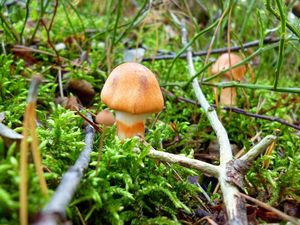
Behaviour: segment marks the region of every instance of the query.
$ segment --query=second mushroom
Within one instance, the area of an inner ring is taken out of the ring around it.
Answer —
[[[231,54],[226,53],[221,55],[213,65],[212,68],[212,74],[216,74],[223,70],[227,69],[234,66],[242,61],[241,57],[235,54],[231,53]],[[220,103],[223,105],[233,106],[236,105],[236,96],[237,96],[235,87],[227,87],[229,88],[224,88],[221,90],[220,99]],[[238,81],[243,81],[246,71],[246,67],[245,65],[241,65],[228,71],[224,73],[222,80],[225,81],[229,81],[233,80]]]

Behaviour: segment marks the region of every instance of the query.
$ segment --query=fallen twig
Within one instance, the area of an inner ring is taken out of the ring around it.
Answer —
[[[295,218],[286,214],[275,208],[267,204],[249,196],[242,193],[240,193],[240,195],[249,201],[250,201],[259,206],[265,209],[275,213],[276,214],[284,220],[285,220],[297,225],[300,225],[300,221]]]
[[[45,206],[38,218],[34,224],[35,225],[54,225],[59,224],[66,219],[65,216],[66,208],[70,202],[78,186],[83,175],[84,170],[87,168],[90,160],[90,153],[92,152],[93,144],[95,133],[95,129],[88,123],[85,128],[85,146],[83,150],[73,166],[70,167],[68,171],[64,174],[60,184],[57,188],[49,203]],[[91,115],[86,116],[91,120]]]
[[[245,204],[242,198],[238,194],[239,192],[236,186],[230,183],[227,173],[227,164],[233,159],[233,155],[227,133],[225,129],[219,120],[217,115],[214,109],[210,106],[205,97],[201,89],[197,79],[193,79],[192,84],[194,91],[199,102],[204,110],[209,121],[216,134],[220,147],[220,159],[219,174],[218,178],[223,195],[223,201],[225,205],[228,220],[228,224],[232,225],[235,224],[247,224],[247,217]],[[192,51],[191,47],[189,47],[186,54],[190,76],[193,77],[196,73],[193,63],[192,55]],[[187,44],[187,32],[185,26],[184,20],[183,19],[181,24],[182,36],[182,44],[185,45]]]
[[[283,125],[291,127],[297,130],[300,130],[300,126],[293,124],[290,123],[282,119],[277,117],[269,116],[248,112],[240,108],[229,106],[218,106],[227,111],[231,111],[240,114],[255,118],[260,119],[276,122],[283,124]],[[191,104],[198,105],[196,106],[201,106],[198,102],[191,99],[185,98],[181,96],[177,96],[175,95],[171,92],[165,89],[163,89],[163,92],[167,95],[171,97],[175,98],[179,101],[184,102]],[[215,108],[218,107],[214,104],[210,105]]]
[[[253,47],[259,46],[260,41],[259,40],[255,40],[255,41],[248,42],[240,46],[232,46],[230,49],[230,51],[234,52],[243,49],[247,49]],[[169,54],[165,55],[161,55],[145,58],[141,61],[163,60],[171,60],[175,58],[176,54]],[[228,49],[229,48],[226,47],[222,48],[212,49],[210,52],[210,54],[219,54],[224,53],[228,51]],[[265,44],[271,44],[279,42],[280,40],[279,38],[267,37],[266,37],[263,42]],[[204,50],[206,51],[202,51],[194,52],[192,53],[192,57],[203,56],[207,55],[208,51],[209,50]],[[187,54],[183,54],[178,57],[183,59],[187,57]]]
[[[187,158],[187,157],[169,153],[155,150],[152,146],[148,154],[151,158],[159,159],[166,162],[174,163],[179,164],[186,167],[191,168],[197,169],[197,170],[212,176],[217,177],[219,176],[219,167],[202,161],[194,159]]]

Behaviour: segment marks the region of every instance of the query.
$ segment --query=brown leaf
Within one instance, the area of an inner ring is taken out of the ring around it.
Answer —
[[[25,61],[26,65],[31,65],[35,64],[39,62],[36,58],[35,59],[33,55],[30,51],[26,51],[25,49],[20,48],[16,46],[14,46],[11,50],[14,55],[19,58],[23,59]]]
[[[89,105],[93,99],[96,93],[93,87],[88,81],[84,80],[81,80],[73,79],[69,81],[68,86],[68,90],[77,96],[84,106],[85,105]]]

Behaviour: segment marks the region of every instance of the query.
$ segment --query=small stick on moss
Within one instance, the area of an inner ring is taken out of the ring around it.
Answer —
[[[227,173],[228,172],[227,165],[233,158],[233,156],[228,136],[226,131],[219,119],[213,107],[210,106],[205,97],[196,78],[192,82],[193,89],[198,100],[204,110],[207,117],[212,127],[216,134],[220,147],[220,157],[219,174],[218,178],[222,192],[223,200],[225,207],[228,220],[228,224],[232,225],[237,224],[244,225],[248,224],[246,211],[245,204],[242,198],[238,196],[239,191],[238,191],[237,187],[230,183]],[[189,73],[192,78],[196,72],[194,68],[192,57],[192,50],[190,46],[187,50],[187,58]],[[181,24],[182,38],[182,44],[185,45],[187,44],[187,31],[185,27],[185,23],[183,19]]]
[[[38,87],[42,80],[40,76],[33,76],[32,80],[28,95],[27,101],[27,105],[25,111],[23,126],[23,138],[21,142],[20,155],[20,187],[19,185],[20,193],[20,225],[28,225],[28,198],[27,194],[28,184],[27,185],[28,176],[27,172],[28,160],[29,146],[28,139],[30,132],[32,139],[32,151],[36,170],[39,180],[42,192],[47,196],[48,192],[47,184],[43,175],[40,153],[38,147],[38,141],[37,136],[35,132],[35,122],[36,116],[35,112],[37,96]]]
[[[174,154],[155,150],[153,147],[150,147],[150,150],[148,154],[149,157],[161,160],[165,162],[174,163],[184,166],[188,168],[192,168],[212,176],[217,177],[219,176],[219,167],[202,161],[194,159],[187,158],[187,157]]]
[[[300,225],[300,223],[298,219],[288,215],[273,207],[267,204],[249,196],[242,193],[240,193],[240,196],[244,197],[247,200],[252,202],[260,207],[261,207],[272,212],[276,214],[284,220],[288,221],[296,225]]]
[[[61,69],[59,66],[58,71],[58,83],[59,87],[60,97],[63,98],[64,96],[63,90],[62,77]]]
[[[83,175],[84,170],[88,167],[90,159],[90,153],[92,152],[95,133],[95,129],[88,123],[85,128],[85,146],[83,150],[73,166],[70,167],[68,171],[64,174],[60,183],[51,199],[41,212],[37,220],[32,224],[37,225],[56,225],[61,224],[66,220],[65,216],[66,212],[66,208],[69,204],[78,186]],[[89,113],[87,116],[91,121],[92,119]]]
[[[259,46],[260,42],[259,40],[254,40],[256,41],[247,42],[242,45],[238,46],[234,46],[230,47],[230,51],[234,52],[238,51],[242,49],[246,49]],[[164,55],[152,56],[148,58],[145,58],[141,61],[164,60],[170,60],[174,59],[176,55],[174,54],[168,54]],[[281,40],[278,38],[271,37],[267,37],[263,40],[263,44],[268,45],[266,44],[271,44],[279,42]],[[220,48],[212,49],[210,53],[211,54],[220,54],[225,53],[228,51],[228,47],[222,47],[224,48]],[[194,57],[204,56],[208,54],[208,50],[204,50],[204,51],[193,52],[192,55]],[[186,54],[181,54],[179,57],[179,58],[184,59],[186,58]]]

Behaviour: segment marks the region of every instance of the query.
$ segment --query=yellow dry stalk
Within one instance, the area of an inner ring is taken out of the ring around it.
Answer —
[[[28,107],[27,107],[25,112],[23,126],[23,133],[22,131],[23,138],[21,142],[20,151],[20,182],[19,186],[20,194],[20,205],[19,214],[20,224],[23,225],[27,225],[28,223],[28,209],[27,211],[28,206],[28,202],[27,191],[28,187],[27,180],[27,175],[28,155],[28,140],[27,142],[29,132],[28,121],[27,116],[28,118]]]
[[[23,124],[23,138],[21,142],[20,152],[20,187],[19,185],[20,193],[20,225],[28,225],[28,197],[27,193],[28,189],[28,173],[27,175],[28,161],[29,145],[28,138],[30,133],[32,140],[31,145],[33,158],[41,189],[43,194],[48,197],[48,190],[46,182],[43,173],[40,152],[38,147],[39,143],[38,138],[36,132],[36,127],[35,123],[36,113],[35,109],[37,104],[34,102],[29,102],[26,107]]]
[[[269,145],[266,151],[265,154],[266,155],[268,156],[271,155],[275,147],[276,141],[273,141],[270,145],[270,147]],[[267,159],[263,161],[263,168],[267,169],[268,168],[270,163],[270,159]]]

